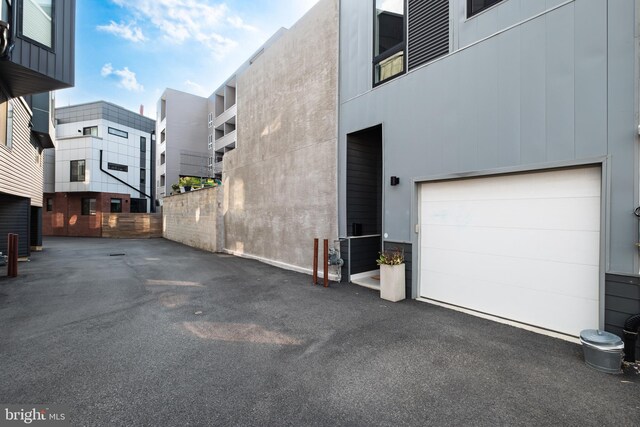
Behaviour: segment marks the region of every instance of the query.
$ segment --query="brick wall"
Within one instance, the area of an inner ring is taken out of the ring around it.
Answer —
[[[185,244],[189,246],[213,252],[222,251],[224,236],[222,229],[222,189],[218,187],[194,191],[163,198],[162,214],[163,218],[163,238]]]
[[[124,214],[130,212],[130,198],[129,194],[105,193],[45,193],[44,197],[43,220],[43,236],[50,236],[102,237],[102,227],[103,213],[110,213],[111,198],[117,198],[122,199],[122,210]],[[82,198],[96,198],[96,215],[82,215]],[[53,201],[53,211],[47,211],[47,201],[50,197]]]

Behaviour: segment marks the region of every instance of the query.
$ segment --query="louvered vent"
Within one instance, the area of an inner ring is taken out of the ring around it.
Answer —
[[[409,70],[449,53],[449,0],[408,0],[408,66]]]

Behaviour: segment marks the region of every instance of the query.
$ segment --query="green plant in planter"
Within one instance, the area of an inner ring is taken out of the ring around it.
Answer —
[[[195,187],[199,187],[201,186],[201,182],[200,178],[194,177],[181,177],[179,180],[179,186],[187,188]]]
[[[174,193],[179,193],[180,185],[177,183],[175,183],[171,185],[171,187]]]
[[[399,265],[405,263],[404,256],[404,251],[401,249],[393,248],[379,253],[379,257],[376,261],[378,265]]]

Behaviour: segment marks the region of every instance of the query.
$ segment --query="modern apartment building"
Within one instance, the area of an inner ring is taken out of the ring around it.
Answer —
[[[155,210],[155,202],[152,195],[152,180],[154,164],[155,121],[105,101],[56,108],[56,131],[57,147],[47,155],[45,171],[45,190],[44,235],[101,237],[103,213],[146,213]]]
[[[19,256],[28,256],[32,247],[39,248],[42,244],[43,170],[43,150],[54,147],[53,98],[48,92],[73,86],[75,73],[75,0],[2,0],[0,4],[0,252],[7,253],[7,233],[16,233],[19,237]]]
[[[239,77],[277,40],[288,30],[281,28],[271,37],[217,89],[212,94],[208,99],[208,113],[207,117],[208,129],[208,135],[209,165],[212,176],[218,179],[222,179],[223,165],[223,158],[225,153],[236,148],[238,138],[236,130],[237,104],[237,82]]]
[[[604,328],[617,332],[631,310],[640,311],[638,235],[638,220],[633,210],[639,205],[638,92],[638,2],[575,0],[435,0],[340,1],[339,196],[339,231],[344,240],[345,274],[356,283],[375,268],[375,258],[380,248],[403,247],[407,258],[407,296],[463,309],[574,337],[585,328]]]
[[[206,98],[167,88],[159,99],[157,104],[156,141],[156,193],[160,204],[162,198],[171,193],[171,186],[178,183],[180,177],[190,176],[203,178],[211,176],[210,161],[210,155],[207,149],[207,122],[208,102]]]

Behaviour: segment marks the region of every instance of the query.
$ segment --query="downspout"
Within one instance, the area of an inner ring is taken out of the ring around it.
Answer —
[[[626,362],[635,363],[636,359],[635,351],[636,349],[636,344],[640,327],[640,313],[630,317],[625,322],[623,331],[624,337],[624,344],[625,360]]]
[[[136,188],[124,181],[112,174],[107,171],[108,170],[103,169],[103,150],[100,150],[100,169],[102,172],[115,179],[126,186],[136,191],[141,195],[153,201],[152,197],[148,195],[142,191]]]

